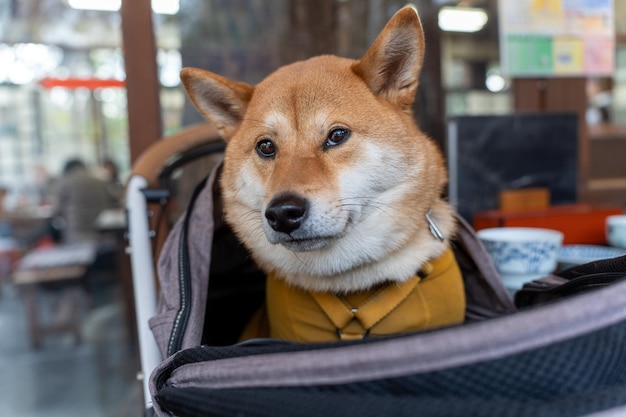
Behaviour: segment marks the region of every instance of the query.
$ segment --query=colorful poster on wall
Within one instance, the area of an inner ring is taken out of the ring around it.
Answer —
[[[612,74],[614,69],[615,43],[614,16],[614,0],[499,0],[500,53],[503,72],[513,77],[606,76]]]

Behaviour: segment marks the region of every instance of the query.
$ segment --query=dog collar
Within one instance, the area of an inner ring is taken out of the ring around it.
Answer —
[[[431,233],[435,238],[443,242],[445,238],[443,234],[437,225],[432,216],[432,209],[429,209],[425,216]]]

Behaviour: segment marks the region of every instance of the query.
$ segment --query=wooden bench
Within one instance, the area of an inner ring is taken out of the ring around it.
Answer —
[[[43,337],[48,334],[57,334],[70,331],[74,334],[77,342],[81,341],[80,322],[80,304],[83,297],[83,280],[90,266],[95,260],[97,249],[96,243],[87,243],[60,245],[35,249],[29,252],[21,259],[12,275],[13,283],[19,288],[25,304],[30,336],[33,347],[39,348]],[[45,284],[50,285],[63,285],[63,297],[58,306],[58,310],[66,308],[66,321],[46,325],[42,321],[38,300],[39,291]]]

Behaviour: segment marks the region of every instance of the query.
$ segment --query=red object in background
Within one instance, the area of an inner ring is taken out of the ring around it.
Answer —
[[[61,87],[70,89],[85,88],[92,90],[100,88],[125,88],[125,81],[121,80],[113,79],[85,78],[68,78],[64,79],[54,78],[44,78],[39,81],[39,83],[43,88],[50,89],[56,87]]]
[[[46,235],[40,239],[36,242],[34,246],[37,248],[41,248],[54,247],[56,244],[50,235]]]
[[[558,230],[565,234],[563,244],[591,244],[606,245],[605,226],[606,217],[616,214],[624,214],[624,209],[616,207],[601,207],[581,204],[553,206],[542,209],[523,211],[514,211],[494,210],[477,213],[473,220],[473,227],[477,230],[494,227],[534,227]]]

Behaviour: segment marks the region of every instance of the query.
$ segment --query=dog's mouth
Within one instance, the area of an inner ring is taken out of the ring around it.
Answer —
[[[279,242],[279,243],[288,249],[294,252],[301,252],[312,251],[322,249],[330,245],[337,237],[326,237],[304,238],[292,238],[290,237]]]

